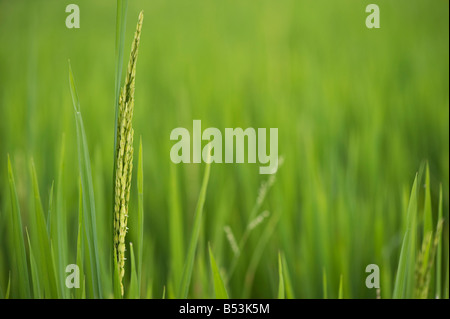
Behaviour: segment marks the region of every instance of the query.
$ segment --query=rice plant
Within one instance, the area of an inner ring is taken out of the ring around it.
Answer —
[[[449,185],[448,2],[397,1],[381,7],[382,23],[380,30],[368,30],[364,24],[364,6],[353,1],[324,3],[288,0],[251,2],[162,1],[100,3],[80,0],[81,28],[67,29],[61,19],[64,10],[44,1],[0,3],[0,34],[0,68],[0,298],[155,298],[340,298],[390,298],[449,299]],[[212,127],[277,127],[279,131],[279,169],[275,175],[259,175],[252,163],[175,164],[170,161],[171,129],[189,126],[195,118]],[[379,266],[377,287],[367,287],[367,265]],[[132,43],[129,59],[124,58],[125,44]],[[142,33],[143,9],[147,19]],[[22,12],[33,12],[25,20]]]
[[[125,273],[125,249],[126,245],[125,238],[127,231],[128,209],[128,205],[130,198],[130,193],[133,164],[133,141],[134,131],[132,127],[132,122],[134,106],[135,75],[138,50],[143,18],[143,13],[141,10],[133,42],[124,86],[121,91],[119,102],[119,114],[118,118],[116,154],[115,162],[116,168],[115,172],[114,199],[114,255],[117,259],[119,275],[120,275],[121,293],[123,296],[124,292],[122,281]]]

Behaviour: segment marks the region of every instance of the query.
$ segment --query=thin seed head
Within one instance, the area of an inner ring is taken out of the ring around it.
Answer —
[[[143,13],[141,10],[139,17],[137,26],[132,46],[124,85],[121,91],[119,99],[119,111],[118,120],[117,139],[116,162],[115,189],[114,193],[115,197],[114,204],[114,248],[116,252],[121,284],[121,293],[124,294],[122,281],[125,271],[125,253],[126,249],[125,238],[127,232],[128,204],[129,203],[133,162],[133,141],[134,131],[132,127],[132,121],[134,106],[135,74],[137,57],[143,18]]]

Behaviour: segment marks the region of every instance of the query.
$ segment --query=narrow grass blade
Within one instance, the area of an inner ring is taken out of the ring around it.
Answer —
[[[102,298],[101,280],[99,266],[99,259],[96,228],[96,224],[95,203],[89,153],[83,122],[80,110],[80,106],[74,78],[71,66],[69,60],[69,77],[70,89],[75,113],[77,132],[77,141],[79,169],[82,183],[84,224],[87,240],[87,245],[90,262],[90,266],[85,268],[90,269],[92,273],[87,273],[88,277],[93,281],[89,284],[93,286],[94,298]]]
[[[29,251],[30,261],[31,275],[32,279],[33,297],[36,299],[42,299],[42,293],[37,264],[34,255],[29,236],[28,232],[27,230],[27,235]]]
[[[199,235],[203,212],[203,208],[206,196],[206,192],[209,179],[210,172],[210,168],[211,164],[209,162],[206,167],[201,188],[199,196],[195,213],[193,230],[192,233],[186,260],[184,267],[183,274],[180,287],[180,298],[187,298],[189,290],[193,267],[194,265],[195,254],[198,242]]]
[[[87,235],[86,227],[83,226],[82,230],[83,242],[83,248],[84,256],[83,254],[84,265],[84,269],[86,281],[85,290],[86,294],[86,298],[92,299],[93,298],[98,298],[96,297],[95,286],[95,280],[93,277],[95,276],[92,267],[92,263],[91,256],[89,252],[90,251],[88,242]],[[83,220],[84,220],[86,216],[83,216]]]
[[[62,290],[63,292],[65,288],[65,281],[61,282],[59,286],[58,283],[58,276],[56,268],[55,257],[53,242],[49,239],[50,246],[50,250],[51,260],[52,266],[55,272],[55,276],[56,286],[58,298],[64,298],[62,294]]]
[[[138,199],[138,237],[137,242],[138,260],[137,273],[138,279],[139,295],[141,290],[140,288],[142,283],[142,274],[143,252],[143,244],[144,222],[144,214],[143,191],[143,184],[144,186],[143,177],[143,160],[142,139],[141,135],[139,146],[138,163],[137,179]]]
[[[285,282],[286,298],[289,299],[295,299],[295,296],[291,279],[289,269],[288,270],[285,254],[282,253],[282,257],[283,273]]]
[[[59,166],[58,171],[58,177],[56,186],[55,210],[52,219],[52,225],[50,235],[54,245],[56,256],[55,264],[58,280],[60,283],[60,290],[63,298],[68,298],[68,291],[64,284],[65,280],[65,267],[68,263],[68,249],[66,216],[66,212],[64,208],[63,180],[63,176],[65,161],[64,159],[65,155],[65,137],[63,134],[61,149]]]
[[[35,215],[38,245],[41,256],[40,260],[41,264],[41,278],[46,278],[44,283],[45,298],[58,298],[58,291],[56,281],[56,276],[52,261],[49,237],[44,216],[42,204],[39,192],[38,182],[34,162],[35,161],[31,160],[30,170],[34,194],[35,204]]]
[[[325,268],[323,268],[322,274],[322,278],[323,294],[323,299],[328,299],[328,295],[327,290],[328,290],[327,283],[327,278]]]
[[[59,217],[60,216],[56,216],[55,217],[56,213],[53,206],[53,202],[54,183],[53,181],[50,191],[48,209],[48,214],[47,227],[49,235],[50,251],[52,259],[52,266],[55,272],[58,294],[61,298],[65,298],[65,292],[66,290],[64,276],[64,266],[58,262],[60,260],[55,258],[55,248],[53,244],[52,236],[52,232],[55,232],[57,227],[62,225],[57,224]],[[57,238],[55,236],[55,242],[58,242]]]
[[[258,241],[258,243],[251,257],[250,261],[245,277],[245,283],[243,291],[243,298],[248,298],[253,284],[254,276],[262,256],[272,235],[273,234],[281,216],[281,211],[272,215],[267,224],[263,232]]]
[[[130,284],[128,290],[128,299],[138,299],[139,297],[139,291],[138,280],[136,270],[136,265],[133,245],[130,241],[130,245],[131,265],[131,273]]]
[[[82,191],[81,180],[79,183],[79,202],[78,223],[77,246],[77,252],[76,261],[79,268],[80,282],[80,289],[76,289],[75,294],[76,299],[83,299],[83,292],[85,295],[85,289],[84,270],[83,263],[84,249],[84,245],[83,238],[84,240],[83,232],[84,234],[83,221],[83,212],[82,195]]]
[[[82,227],[80,223],[78,228],[77,245],[77,256],[76,261],[77,259],[77,265],[79,268],[79,273],[80,279],[84,279],[84,276],[83,257],[82,257],[84,253],[83,249],[82,236]],[[85,282],[84,280],[80,280],[80,289],[76,289],[75,296],[78,300],[84,297],[82,295],[84,291],[85,293]]]
[[[338,295],[338,299],[342,299],[344,298],[343,291],[343,276],[342,273],[340,277],[339,288]]]
[[[278,295],[278,299],[285,299],[285,286],[284,282],[283,269],[281,257],[281,255],[279,252],[278,257],[278,264],[279,280]]]
[[[438,242],[436,255],[436,289],[435,298],[440,299],[442,295],[442,241],[442,236],[440,236]],[[439,202],[438,221],[444,220],[443,219],[443,208],[442,210],[443,205],[442,200],[443,200],[442,193],[442,183],[440,186],[439,198]]]
[[[417,198],[417,173],[412,189],[408,206],[406,224],[406,229],[402,244],[395,282],[393,296],[394,299],[405,298],[412,298],[415,284],[414,283],[414,278],[416,239],[416,232]]]
[[[424,210],[424,224],[423,234],[426,234],[433,231],[432,212],[430,184],[430,177],[429,166],[427,162],[425,170],[425,189]]]
[[[52,221],[53,213],[52,215],[53,207],[53,197],[54,181],[52,181],[51,190],[50,188],[49,197],[47,215],[47,230],[50,235],[51,233]]]
[[[5,299],[9,299],[10,297],[11,281],[11,272],[9,272],[8,281],[8,283],[5,295]]]
[[[450,267],[450,262],[449,258],[450,256],[448,253],[447,256],[446,271],[445,284],[444,293],[443,295],[445,299],[449,299],[449,287],[450,277],[449,273]]]
[[[11,229],[13,245],[15,253],[14,264],[14,268],[18,273],[19,287],[18,291],[21,298],[30,298],[30,285],[28,273],[28,266],[24,241],[20,211],[19,202],[16,189],[10,158],[8,153],[8,174],[12,209],[11,212],[11,223],[12,221]]]
[[[210,258],[205,256],[205,251],[207,254],[207,250],[205,247],[206,242],[204,238],[205,228],[204,226],[200,226],[200,233],[198,242],[197,251],[194,263],[195,265],[195,272],[193,272],[193,279],[197,287],[195,294],[191,297],[196,298],[206,298],[205,292],[209,291],[210,285],[210,279],[208,275],[209,264],[208,259]],[[202,222],[204,225],[204,220]]]
[[[209,253],[211,268],[213,276],[214,287],[215,295],[216,299],[229,299],[228,294],[225,286],[221,276],[212,252],[210,245],[208,245]]]
[[[180,202],[178,185],[177,166],[174,164],[170,164],[170,184],[168,200],[169,200],[169,223],[170,257],[170,264],[171,278],[175,284],[175,295],[179,294],[178,288],[183,274],[184,250],[184,242],[183,219]]]

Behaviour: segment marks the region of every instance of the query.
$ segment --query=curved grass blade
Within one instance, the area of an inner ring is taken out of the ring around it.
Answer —
[[[49,239],[50,249],[50,253],[51,259],[50,261],[54,270],[54,273],[56,285],[57,290],[58,298],[64,298],[63,296],[63,292],[65,288],[65,280],[58,285],[58,276],[55,260],[54,248],[53,243],[51,239]]]
[[[174,293],[178,296],[179,281],[180,283],[183,273],[184,251],[184,242],[183,219],[180,203],[178,184],[177,166],[171,163],[169,172],[170,178],[170,184],[168,200],[169,202],[169,220],[170,260],[171,281],[175,282]],[[169,289],[170,292],[173,289]]]
[[[282,253],[281,258],[282,256],[282,260],[283,272],[285,282],[286,298],[289,299],[295,299],[295,295],[293,289],[293,287],[289,271],[286,260],[285,254]]]
[[[442,236],[440,236],[438,240],[437,250],[436,255],[437,253],[436,260],[436,298],[439,299],[441,298],[442,290]],[[443,201],[442,194],[442,183],[440,186],[439,198],[439,202],[438,221],[444,220],[443,219],[443,213],[442,204],[443,206],[442,199]]]
[[[405,298],[412,298],[414,287],[414,280],[416,240],[416,228],[417,220],[416,222],[417,208],[417,182],[418,178],[416,174],[411,193],[407,212],[406,229],[400,253],[400,257],[395,282],[393,296],[394,299]]]
[[[282,263],[281,256],[281,255],[279,252],[278,257],[278,262],[279,278],[278,297],[278,299],[285,299],[285,288]]]
[[[199,196],[195,213],[193,230],[191,237],[187,256],[183,271],[183,273],[180,288],[180,298],[187,298],[189,290],[195,256],[200,230],[202,219],[203,212],[203,208],[206,196],[206,192],[209,179],[210,171],[209,154],[208,158],[202,184]]]
[[[339,288],[338,295],[338,299],[342,299],[344,298],[343,289],[343,276],[342,273],[340,277]]]
[[[11,272],[9,272],[8,281],[8,283],[5,295],[5,299],[9,299],[10,297],[11,280]]]
[[[446,272],[445,283],[444,294],[443,294],[445,299],[449,299],[449,290],[450,274],[449,276],[450,265],[449,254],[447,254]]]
[[[54,267],[52,261],[51,250],[47,226],[44,216],[42,204],[39,192],[38,182],[34,162],[35,161],[31,160],[30,169],[34,193],[35,205],[35,213],[36,227],[39,251],[40,251],[41,274],[42,278],[47,278],[44,282],[44,290],[46,298],[59,298],[58,288],[56,282],[56,276]]]
[[[94,195],[89,153],[83,122],[80,110],[80,106],[74,78],[69,59],[69,77],[70,89],[75,113],[77,132],[77,143],[79,168],[81,179],[83,198],[83,204],[84,224],[87,240],[87,245],[90,262],[89,267],[92,273],[88,274],[91,279],[91,283],[94,293],[93,298],[102,298],[101,280],[100,273],[96,226],[95,202]]]
[[[210,261],[213,278],[215,294],[216,299],[229,299],[229,297],[225,286],[221,276],[212,252],[210,245],[208,245]]]
[[[34,255],[29,236],[28,231],[27,232],[26,230],[29,249],[30,263],[32,281],[33,293],[33,297],[36,299],[42,299],[42,293],[41,286],[39,278],[39,274],[37,264]]]
[[[328,292],[327,280],[326,271],[324,267],[323,269],[322,274],[322,278],[323,294],[323,299],[328,299],[328,295],[327,290]]]
[[[254,276],[262,256],[272,235],[281,216],[281,211],[272,215],[269,220],[259,239],[258,243],[252,255],[245,277],[245,282],[243,294],[243,298],[247,298],[249,296],[253,283]]]
[[[52,218],[50,235],[53,241],[56,255],[55,265],[56,267],[61,294],[63,298],[68,298],[68,291],[64,284],[65,280],[65,267],[68,263],[68,249],[66,216],[66,212],[64,208],[63,180],[63,174],[65,162],[64,160],[65,156],[65,136],[63,135],[61,147],[60,159],[58,171],[58,177],[56,185],[55,209]]]
[[[431,198],[431,194],[430,187],[431,189],[430,180],[430,175],[429,166],[427,162],[425,170],[425,189],[424,210],[424,225],[423,234],[426,234],[430,232],[433,232],[432,211]]]
[[[83,238],[82,233],[82,229],[83,229],[81,224],[80,222],[78,226],[77,247],[77,258],[76,258],[79,269],[80,278],[84,278],[83,259],[82,255],[83,256],[84,252],[82,238]],[[76,298],[80,299],[83,297],[82,296],[81,292],[85,289],[84,286],[84,281],[83,279],[80,283],[81,287],[80,288],[82,289],[77,289],[75,295]]]
[[[53,209],[52,211],[53,203],[53,197],[54,181],[52,181],[51,190],[50,188],[49,197],[48,207],[47,216],[47,230],[50,235],[51,233],[51,228],[55,226],[52,226]]]
[[[20,211],[19,202],[16,189],[10,158],[8,153],[8,174],[12,209],[11,218],[12,225],[11,226],[12,239],[15,253],[14,265],[14,269],[19,272],[18,281],[19,279],[19,296],[22,298],[30,298],[30,285],[28,273],[28,267],[25,248]]]
[[[83,266],[84,246],[83,238],[84,240],[83,231],[84,231],[83,224],[83,214],[82,207],[83,209],[82,198],[82,192],[81,179],[79,182],[79,202],[78,223],[77,246],[77,252],[76,261],[79,268],[79,273],[81,281],[80,284],[82,289],[76,289],[75,294],[76,299],[83,299],[83,292],[85,292],[84,268]]]
[[[139,291],[137,275],[136,270],[136,265],[133,245],[130,241],[130,245],[131,265],[131,272],[130,285],[128,291],[128,299],[135,299],[139,298]]]

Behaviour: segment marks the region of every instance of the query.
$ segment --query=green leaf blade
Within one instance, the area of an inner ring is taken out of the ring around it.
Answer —
[[[285,286],[284,282],[283,269],[281,257],[281,255],[279,252],[278,257],[278,264],[279,280],[278,295],[278,299],[285,299]]]
[[[189,291],[190,284],[194,262],[197,245],[200,232],[201,222],[202,222],[203,208],[206,196],[206,192],[209,179],[210,172],[210,168],[211,164],[207,163],[199,196],[195,213],[193,229],[190,242],[187,256],[183,272],[180,289],[180,298],[187,298]]]
[[[44,283],[45,298],[58,298],[59,296],[56,281],[56,274],[52,260],[49,236],[47,226],[44,215],[39,189],[36,171],[34,163],[32,159],[31,162],[30,169],[35,202],[35,216],[38,245],[41,256],[40,260],[41,266],[41,276],[46,279]]]
[[[15,253],[15,268],[19,273],[18,280],[19,278],[19,296],[22,298],[30,298],[31,295],[30,290],[30,283],[28,273],[28,266],[25,247],[19,203],[12,167],[10,158],[8,153],[8,175],[12,209],[11,218],[11,230]]]
[[[130,283],[128,291],[128,299],[138,299],[139,297],[139,291],[138,280],[136,270],[136,265],[134,251],[133,245],[130,241],[130,245],[131,265],[131,274]]]
[[[211,249],[210,245],[208,245],[209,253],[211,268],[213,276],[214,287],[215,295],[216,299],[229,299],[229,297],[225,286],[219,270],[218,268]]]
[[[416,242],[416,228],[417,220],[416,222],[417,208],[417,188],[418,178],[417,173],[412,188],[408,206],[406,222],[406,229],[401,249],[395,282],[393,296],[394,299],[407,298],[412,298],[414,287],[414,275]]]
[[[91,170],[89,153],[83,121],[80,110],[80,106],[74,78],[70,62],[69,60],[69,81],[71,94],[74,107],[77,131],[77,142],[79,169],[80,172],[83,198],[83,218],[87,242],[87,247],[90,265],[85,269],[88,271],[87,276],[93,281],[87,285],[93,287],[93,298],[102,298],[102,289],[99,262],[98,246],[97,241],[95,203]]]

